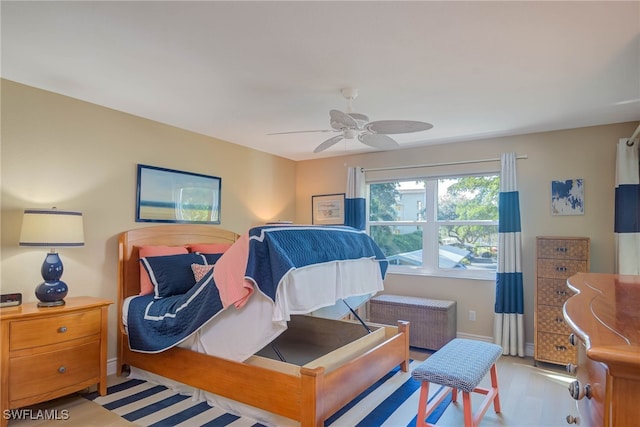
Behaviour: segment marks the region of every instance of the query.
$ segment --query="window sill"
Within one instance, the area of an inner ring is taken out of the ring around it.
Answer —
[[[472,272],[466,271],[462,274],[448,274],[445,272],[433,272],[417,267],[406,267],[400,268],[392,266],[388,267],[387,274],[414,276],[436,277],[449,279],[468,280],[473,280],[490,282],[495,283],[496,277],[496,273],[494,272],[489,273],[483,272]]]

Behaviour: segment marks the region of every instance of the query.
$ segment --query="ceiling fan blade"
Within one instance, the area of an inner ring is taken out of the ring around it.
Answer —
[[[318,146],[314,151],[314,153],[318,153],[327,149],[337,143],[343,139],[343,135],[339,135],[331,138],[325,141]]]
[[[363,133],[358,136],[359,140],[366,145],[376,148],[381,149],[391,149],[398,148],[399,144],[395,140],[388,136],[383,134],[375,134]]]
[[[330,110],[330,119],[331,117],[330,123],[331,127],[337,130],[341,130],[345,128],[354,128],[354,129],[358,128],[357,122],[354,118],[349,115],[338,110]]]
[[[368,123],[364,128],[368,131],[375,134],[397,134],[418,132],[428,130],[434,127],[429,123],[417,121],[403,120],[382,120]]]
[[[367,115],[360,113],[352,112],[347,113],[347,115],[348,115],[358,122],[362,122],[365,123],[369,122],[369,118]]]
[[[268,135],[280,135],[287,134],[304,133],[329,132],[336,132],[336,130],[334,129],[324,129],[320,130],[314,130],[294,131],[283,132],[271,133],[266,134]]]

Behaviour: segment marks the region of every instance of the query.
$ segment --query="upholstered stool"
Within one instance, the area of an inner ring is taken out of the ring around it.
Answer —
[[[502,354],[502,347],[497,345],[480,341],[455,338],[429,357],[412,372],[412,377],[417,380],[422,381],[416,427],[433,426],[426,423],[426,418],[445,398],[450,391],[452,395],[452,401],[456,403],[458,390],[463,391],[463,403],[465,427],[477,426],[492,402],[495,412],[499,413],[500,409],[497,373],[495,363]],[[470,392],[487,395],[476,413],[472,413]],[[446,386],[428,403],[429,382]],[[479,388],[478,384],[490,370],[491,374],[491,388]]]

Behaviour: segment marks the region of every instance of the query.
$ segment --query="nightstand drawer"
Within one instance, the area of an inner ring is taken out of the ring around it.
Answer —
[[[89,381],[98,382],[100,378],[100,366],[98,362],[100,358],[100,340],[86,344],[61,350],[30,356],[14,358],[10,360],[10,367],[9,392],[11,401],[48,393],[73,385]]]
[[[97,309],[80,312],[57,316],[19,321],[13,321],[10,325],[10,351],[47,345],[73,340],[79,338],[101,333],[101,311]]]

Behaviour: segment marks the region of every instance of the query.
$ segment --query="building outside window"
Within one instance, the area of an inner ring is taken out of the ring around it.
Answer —
[[[471,277],[487,279],[494,279],[497,265],[498,247],[498,210],[499,176],[495,174],[409,179],[382,182],[368,183],[368,232],[381,248],[390,262],[390,271],[419,273],[459,277]]]

